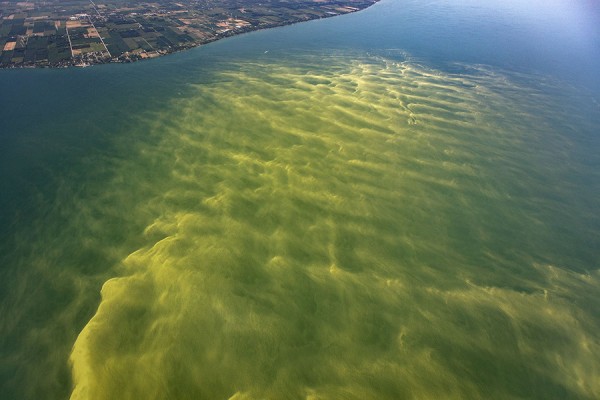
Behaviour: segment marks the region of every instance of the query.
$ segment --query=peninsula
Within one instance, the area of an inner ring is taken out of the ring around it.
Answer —
[[[130,62],[155,57],[208,43],[226,37],[246,32],[354,12],[368,7],[379,0],[159,0],[150,2],[135,0],[41,0],[37,1],[0,1],[0,68],[85,66],[111,62]]]

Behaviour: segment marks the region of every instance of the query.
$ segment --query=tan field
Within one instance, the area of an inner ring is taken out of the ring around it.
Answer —
[[[80,21],[76,20],[73,21],[69,20],[70,21],[66,21],[66,27],[69,28],[74,28],[81,27],[82,25]]]
[[[14,50],[16,46],[16,42],[7,42],[4,47],[3,51],[10,51]]]

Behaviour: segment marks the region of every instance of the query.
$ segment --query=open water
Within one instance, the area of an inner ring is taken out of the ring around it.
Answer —
[[[386,0],[360,13],[239,36],[183,53],[137,64],[96,66],[84,69],[0,71],[0,399],[595,399],[600,398],[600,21],[597,2],[557,0],[540,2],[448,0]]]

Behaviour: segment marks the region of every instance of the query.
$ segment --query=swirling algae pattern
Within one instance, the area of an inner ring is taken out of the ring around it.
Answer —
[[[479,66],[468,74],[446,74],[411,63],[372,57],[350,59],[331,56],[324,65],[317,60],[268,66],[246,63],[220,73],[213,82],[195,85],[192,95],[176,100],[146,126],[148,136],[160,139],[139,147],[123,173],[134,192],[150,184],[150,197],[135,205],[154,218],[143,231],[147,244],[123,259],[119,276],[104,283],[100,308],[77,339],[71,356],[75,385],[71,399],[148,398],[207,398],[254,399],[263,398],[350,399],[381,398],[480,398],[598,396],[598,320],[591,307],[598,304],[599,271],[581,272],[546,263],[547,238],[555,234],[547,214],[562,214],[560,200],[544,199],[547,189],[539,171],[559,175],[565,171],[549,162],[557,145],[568,146],[568,140],[555,126],[543,93],[523,89],[507,76]],[[151,179],[136,179],[137,160],[161,172]]]
[[[26,310],[37,294],[26,286],[43,276],[61,296],[47,305],[55,325],[29,331],[26,343],[35,343],[37,361],[29,364],[28,376],[60,382],[72,380],[71,399],[381,399],[600,398],[599,275],[597,267],[598,216],[585,188],[593,194],[599,182],[597,171],[586,171],[592,184],[585,186],[572,179],[585,167],[577,157],[576,134],[593,128],[563,85],[538,77],[510,74],[482,66],[458,66],[454,73],[429,68],[409,59],[339,53],[257,62],[232,62],[205,79],[191,77],[187,92],[146,113],[133,116],[114,137],[116,152],[101,152],[83,161],[90,175],[80,197],[67,180],[58,186],[53,212],[63,222],[40,228],[39,238],[23,236],[22,243],[46,243],[31,254],[29,280],[14,289],[14,301]],[[69,350],[72,378],[43,375],[65,359]],[[3,320],[2,331],[17,331],[21,316]],[[78,333],[75,326],[88,313],[93,316]],[[48,339],[64,332],[60,346]],[[64,250],[79,256],[62,259]],[[6,359],[3,366],[16,365],[15,359]]]

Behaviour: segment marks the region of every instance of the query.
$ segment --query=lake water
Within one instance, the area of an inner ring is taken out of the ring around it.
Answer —
[[[362,12],[239,36],[152,61],[77,69],[0,71],[0,393],[2,399],[594,399],[600,398],[600,12],[593,1],[478,2],[473,0],[385,0]]]

